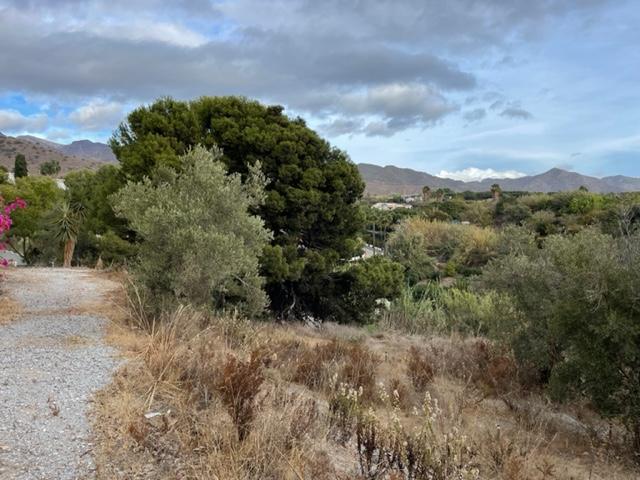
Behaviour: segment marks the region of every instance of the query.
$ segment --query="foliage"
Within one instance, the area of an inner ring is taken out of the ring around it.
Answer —
[[[84,212],[81,205],[76,204],[72,204],[67,201],[63,201],[56,208],[54,212],[54,217],[52,226],[54,230],[56,238],[64,244],[64,257],[63,266],[67,268],[71,266],[71,263],[79,233],[81,224],[84,219]]]
[[[6,204],[4,198],[0,195],[0,251],[5,250],[7,245],[2,241],[9,232],[13,224],[12,215],[15,210],[26,208],[27,204],[22,198],[18,198]],[[5,267],[9,264],[5,258],[0,259],[0,266]]]
[[[217,390],[231,417],[237,429],[239,441],[243,442],[250,432],[252,422],[255,416],[255,398],[264,380],[260,359],[254,355],[247,361],[238,360],[235,356],[229,355],[224,364],[216,386]]]
[[[26,158],[23,154],[20,153],[16,155],[14,165],[14,174],[16,179],[28,176],[28,170]]]
[[[262,288],[263,281],[258,272],[258,256],[270,238],[262,220],[248,213],[249,209],[258,205],[264,198],[262,186],[264,181],[257,170],[252,171],[243,185],[239,175],[227,175],[220,160],[222,153],[216,148],[209,152],[202,147],[197,147],[181,157],[182,172],[157,185],[148,179],[138,183],[130,183],[113,196],[116,211],[128,220],[142,240],[136,272],[138,278],[154,297],[160,300],[172,300],[220,308],[237,307],[249,314],[259,313],[265,307],[266,301]]]
[[[447,334],[454,332],[470,335],[486,334],[496,323],[496,318],[504,316],[513,317],[512,308],[508,297],[494,292],[477,292],[462,288],[454,287],[445,288],[434,282],[430,282],[425,285],[421,284],[405,288],[400,295],[391,305],[389,311],[385,313],[383,324],[390,328],[414,334]]]
[[[376,307],[376,301],[380,299],[392,300],[398,296],[404,282],[402,265],[382,256],[375,256],[368,259],[359,261],[346,268],[340,273],[335,275],[333,285],[334,290],[332,297],[336,299],[327,303],[325,316],[341,323],[357,322],[362,324],[370,322]]]
[[[482,278],[484,287],[509,294],[518,311],[517,315],[500,317],[495,330],[505,337],[513,347],[521,363],[535,369],[539,380],[548,384],[554,397],[562,398],[575,394],[584,394],[605,414],[624,416],[636,434],[640,434],[640,310],[637,300],[640,296],[640,236],[635,235],[616,239],[593,230],[584,230],[572,237],[558,235],[547,238],[542,249],[528,255],[514,253],[494,262],[487,267]]]
[[[125,219],[117,217],[111,205],[110,197],[124,186],[125,181],[118,167],[111,165],[101,166],[97,171],[81,170],[69,172],[65,177],[66,195],[69,202],[82,207],[84,214],[83,228],[78,239],[77,250],[78,257],[89,263],[94,263],[99,256],[106,262],[124,263],[136,253],[135,235],[128,226]]]
[[[558,224],[555,213],[549,210],[540,210],[532,215],[527,222],[528,227],[535,233],[540,236],[544,237],[558,232]]]
[[[479,227],[472,225],[451,224],[442,222],[436,222],[414,217],[403,221],[390,238],[388,244],[388,250],[392,258],[402,264],[405,268],[407,279],[410,283],[432,278],[439,273],[438,264],[450,262],[444,273],[448,275],[459,269],[468,273],[474,272],[496,255],[498,237],[493,229]]]
[[[13,217],[13,227],[7,236],[7,242],[15,252],[19,254],[28,264],[34,263],[51,240],[50,223],[49,219],[52,209],[64,199],[64,191],[59,188],[53,179],[46,177],[23,177],[16,179],[16,185],[0,185],[0,195],[10,201],[20,198],[24,199],[29,205],[28,209],[16,211]]]
[[[8,173],[8,169],[2,165],[0,165],[0,185],[8,183],[9,177]]]
[[[111,230],[108,230],[106,233],[93,236],[91,240],[93,247],[101,259],[107,264],[123,264],[137,255],[137,244],[131,243],[123,239]]]
[[[490,226],[493,220],[493,209],[490,203],[481,201],[473,201],[466,204],[465,208],[461,215],[461,220],[467,221],[475,225],[486,227]]]
[[[43,163],[40,167],[40,171],[41,175],[54,176],[61,172],[61,166],[57,160],[51,160]]]
[[[125,123],[121,125],[110,142],[126,178],[137,181],[146,176],[157,176],[169,169],[182,169],[179,157],[191,146],[201,144],[207,147],[217,145],[224,151],[220,158],[230,173],[238,173],[246,177],[252,165],[259,163],[268,182],[265,203],[254,208],[274,235],[272,243],[265,248],[261,260],[261,269],[267,280],[267,288],[273,309],[280,314],[308,312],[318,316],[327,300],[322,285],[328,282],[336,269],[356,254],[358,248],[357,235],[361,229],[360,212],[356,203],[365,188],[356,168],[344,153],[332,147],[306,126],[302,119],[289,119],[280,106],[266,106],[240,97],[204,97],[189,103],[166,98],[132,112]]]

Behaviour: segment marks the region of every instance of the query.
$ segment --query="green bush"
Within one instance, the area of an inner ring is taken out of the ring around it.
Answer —
[[[404,331],[413,334],[447,334],[455,332],[467,335],[485,334],[494,326],[496,317],[513,316],[513,309],[507,296],[492,292],[475,292],[467,289],[454,287],[444,288],[435,282],[429,282],[404,289],[395,301],[391,305],[390,310],[385,315],[383,323],[388,327]]]
[[[264,282],[258,273],[258,257],[271,237],[260,218],[249,213],[249,209],[263,201],[263,177],[254,169],[243,184],[239,175],[227,175],[224,165],[220,162],[221,152],[215,148],[211,151],[198,146],[180,158],[183,173],[170,175],[157,185],[146,179],[139,183],[130,183],[114,195],[114,206],[117,212],[128,220],[141,239],[138,262],[134,274],[159,304],[168,300],[218,308],[237,308],[250,315],[260,313],[266,305],[266,297],[262,287]]]
[[[95,236],[94,242],[96,253],[103,261],[106,265],[115,264],[120,265],[124,264],[130,259],[134,258],[138,249],[137,245],[124,240],[112,231],[110,230],[99,236]]]
[[[50,176],[54,176],[60,173],[61,169],[60,163],[56,160],[51,160],[43,163],[40,167],[40,171],[41,175]]]
[[[616,238],[588,229],[571,236],[552,236],[547,238],[542,249],[528,255],[513,253],[486,266],[482,279],[483,287],[511,296],[518,315],[498,318],[493,332],[509,342],[523,366],[532,368],[539,381],[547,385],[553,396],[559,399],[584,394],[603,414],[622,417],[636,436],[636,448],[640,448],[640,301],[640,236],[635,235]]]
[[[393,300],[399,295],[404,283],[403,267],[398,263],[381,256],[376,256],[365,260],[356,262],[344,271],[337,275],[335,285],[339,292],[335,295],[339,300],[333,308],[333,314],[329,315],[337,321],[345,323],[349,322],[366,323],[370,322],[379,299]]]

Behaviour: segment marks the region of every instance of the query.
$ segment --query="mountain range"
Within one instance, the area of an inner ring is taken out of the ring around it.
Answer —
[[[602,193],[640,191],[640,178],[621,176],[612,176],[600,178],[585,175],[557,168],[552,169],[542,174],[521,177],[516,179],[490,178],[479,181],[468,182],[435,176],[427,173],[405,168],[390,166],[383,167],[364,163],[359,163],[358,168],[366,186],[365,193],[371,195],[388,195],[397,194],[408,195],[420,193],[425,185],[433,189],[442,188],[448,188],[454,191],[489,191],[492,184],[498,183],[504,191],[554,192],[575,190],[583,186],[590,191]]]
[[[115,156],[108,145],[102,143],[85,140],[75,141],[69,144],[61,144],[33,136],[25,135],[13,137],[0,133],[0,165],[12,170],[14,166],[15,156],[20,153],[26,156],[29,171],[34,174],[38,174],[41,164],[48,161],[55,160],[59,162],[61,167],[60,176],[69,171],[85,168],[95,169],[106,163],[112,163],[116,162]]]
[[[490,178],[479,181],[468,182],[435,176],[424,172],[393,166],[379,166],[360,162],[358,169],[366,185],[365,193],[369,195],[419,194],[425,185],[433,189],[448,188],[454,191],[488,191],[495,182],[505,191],[554,192],[575,190],[583,186],[591,191],[604,193],[611,192],[617,193],[621,192],[640,191],[640,178],[617,175],[599,178],[555,168],[541,174],[512,179],[498,178]],[[63,144],[28,135],[13,137],[0,133],[0,164],[12,171],[17,153],[25,154],[31,174],[38,174],[40,165],[46,161],[57,160],[61,166],[61,176],[69,171],[85,168],[95,169],[105,164],[117,161],[110,147],[104,143],[81,140]]]

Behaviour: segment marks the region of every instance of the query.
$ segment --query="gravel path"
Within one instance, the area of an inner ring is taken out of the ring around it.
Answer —
[[[0,480],[53,479],[57,480],[93,478],[90,425],[86,416],[92,394],[107,383],[118,364],[115,350],[106,345],[103,338],[106,319],[95,313],[97,305],[105,301],[103,296],[114,284],[89,270],[73,269],[13,269],[6,272],[6,278],[2,286],[3,292],[21,305],[21,316],[16,320],[0,327]]]

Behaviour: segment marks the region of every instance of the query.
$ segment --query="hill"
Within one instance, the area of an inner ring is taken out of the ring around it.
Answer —
[[[600,178],[588,176],[577,173],[555,168],[539,175],[527,176],[515,179],[486,179],[482,181],[467,182],[434,176],[427,173],[405,168],[390,166],[381,167],[369,164],[358,164],[358,168],[366,184],[366,193],[371,195],[412,194],[420,193],[423,186],[428,186],[432,188],[449,188],[454,191],[489,191],[493,183],[498,183],[503,190],[515,191],[548,192],[569,191],[584,186],[591,191],[605,193],[612,192],[616,193],[634,191],[640,191],[640,178],[621,176],[615,176]]]
[[[13,169],[16,154],[22,153],[26,158],[30,174],[39,174],[40,165],[46,161],[57,160],[61,166],[61,175],[73,170],[85,168],[95,169],[106,163],[112,163],[116,161],[113,153],[107,145],[86,140],[75,141],[68,145],[60,144],[36,137],[28,136],[11,137],[0,133],[0,165],[4,166],[11,170]]]

